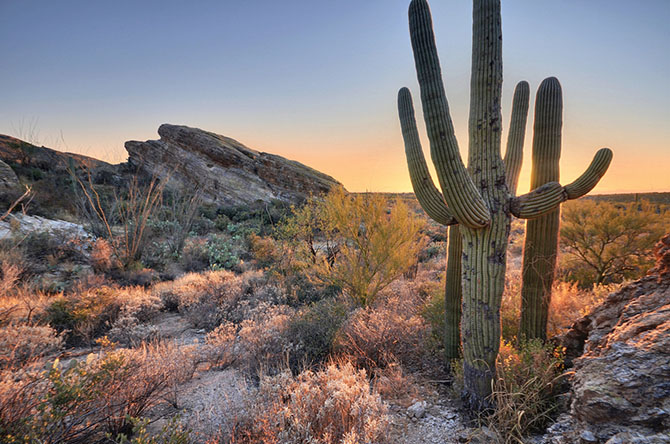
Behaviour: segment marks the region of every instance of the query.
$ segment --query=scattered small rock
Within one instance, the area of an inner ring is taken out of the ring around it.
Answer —
[[[585,430],[580,433],[580,439],[583,444],[596,443],[598,442],[598,438],[590,431],[589,430]]]
[[[420,419],[425,416],[426,412],[427,403],[424,401],[418,401],[413,404],[407,409],[407,413],[410,418]]]

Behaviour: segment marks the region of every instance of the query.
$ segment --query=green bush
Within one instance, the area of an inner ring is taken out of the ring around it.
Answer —
[[[562,269],[568,280],[578,283],[581,288],[589,288],[596,284],[618,283],[628,279],[641,278],[654,263],[652,248],[660,238],[670,227],[667,208],[651,204],[645,201],[639,203],[619,204],[586,200],[567,202],[562,212],[562,219],[560,243],[564,253],[561,258]]]
[[[242,247],[244,240],[238,235],[231,237],[216,235],[211,235],[207,242],[208,261],[211,269],[216,270],[226,269],[231,270],[237,267],[240,263],[240,256],[243,251]]]

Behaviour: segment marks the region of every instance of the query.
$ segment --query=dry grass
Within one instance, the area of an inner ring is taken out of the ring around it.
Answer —
[[[594,287],[588,290],[581,289],[574,283],[556,281],[553,288],[548,318],[548,337],[563,333],[567,329],[577,320],[587,314],[598,304],[603,301],[608,294],[620,288],[621,284],[613,284]],[[521,272],[511,270],[508,274],[505,284],[505,289],[503,294],[501,315],[502,321],[502,335],[505,340],[511,341],[517,336],[521,305]]]
[[[583,290],[578,287],[577,283],[559,282],[553,287],[552,300],[549,310],[548,323],[548,335],[549,337],[563,333],[572,326],[575,321],[591,312],[593,308],[602,302],[610,293],[618,290],[624,284],[614,284],[595,286],[588,290]]]
[[[487,441],[496,444],[523,444],[526,436],[531,432],[541,431],[553,418],[558,406],[555,396],[562,374],[562,353],[537,341],[530,341],[515,349],[508,343],[502,342],[496,365],[496,378],[493,383],[492,403],[497,407],[492,413],[483,419],[489,429],[486,437]]]

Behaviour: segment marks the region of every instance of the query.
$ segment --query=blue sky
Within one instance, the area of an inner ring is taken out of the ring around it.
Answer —
[[[49,146],[119,161],[124,160],[124,140],[157,138],[156,129],[165,122],[195,126],[235,138],[250,147],[296,159],[336,177],[350,190],[410,191],[395,106],[397,90],[404,85],[418,93],[407,27],[407,0],[273,1],[38,1],[0,0],[0,38],[2,102],[0,109],[0,133],[32,137]],[[565,0],[559,1],[503,0],[504,87],[503,110],[506,119],[515,82],[528,79],[534,92],[543,78],[556,75],[563,85],[565,103],[562,172],[565,183],[580,173],[598,147],[610,146],[616,154],[610,171],[596,191],[670,191],[670,178],[666,171],[670,161],[670,0]],[[471,36],[471,2],[460,0],[433,0],[431,4],[448,96],[461,147],[466,148]],[[529,122],[525,164],[520,189],[527,185],[532,127]]]

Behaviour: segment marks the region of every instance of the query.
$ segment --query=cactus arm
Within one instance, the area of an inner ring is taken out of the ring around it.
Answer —
[[[518,218],[527,219],[531,219],[545,214],[553,210],[561,203],[567,200],[567,195],[563,186],[556,182],[549,182],[535,189],[528,193],[512,199],[510,207],[511,213]]]
[[[517,187],[523,159],[523,150],[529,105],[529,98],[530,92],[528,82],[522,81],[516,85],[512,104],[512,110],[510,122],[510,127],[504,161],[506,172],[506,181],[511,195],[516,195]]]
[[[590,192],[597,184],[607,171],[613,157],[612,151],[608,148],[601,148],[595,155],[591,163],[585,172],[577,179],[573,182],[565,186],[568,199],[576,199]]]
[[[538,217],[551,211],[564,201],[578,198],[586,194],[593,189],[604,175],[608,168],[613,156],[612,151],[607,148],[602,148],[597,152],[588,168],[580,177],[570,184],[563,186],[556,182],[550,182],[541,186],[526,194],[511,199],[510,210],[514,216],[525,219],[530,219]]]
[[[420,88],[425,121],[431,148],[431,156],[435,165],[441,189],[448,207],[459,223],[471,228],[481,228],[490,224],[490,212],[464,165],[460,155],[441,75],[441,70],[434,37],[429,7],[426,0],[412,0],[409,9],[410,34]]]
[[[455,225],[457,221],[447,207],[442,195],[433,183],[426,163],[418,133],[411,94],[407,88],[401,88],[398,94],[398,109],[402,133],[405,145],[405,150],[411,182],[417,199],[424,210],[432,219],[443,225]]]

